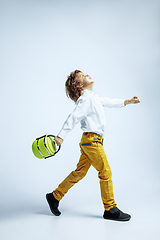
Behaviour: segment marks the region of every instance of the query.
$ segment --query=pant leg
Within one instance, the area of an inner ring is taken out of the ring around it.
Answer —
[[[78,164],[77,163],[77,168],[73,171],[65,178],[63,182],[59,184],[58,188],[54,190],[53,194],[55,198],[59,201],[63,198],[63,197],[73,185],[79,181],[85,176],[89,169],[91,165],[89,161],[88,160],[87,156],[85,155],[83,150],[81,148],[81,155]]]
[[[101,136],[98,142],[98,140],[96,141],[93,139],[97,139],[97,134],[91,133],[89,134],[83,138],[82,137],[82,142],[81,147],[84,152],[87,156],[91,165],[99,172],[98,175],[98,176],[100,180],[100,185],[102,202],[103,202],[105,210],[107,210],[107,211],[114,207],[116,207],[116,203],[115,203],[113,191],[112,174],[111,169],[107,160],[107,157],[104,151],[102,140]],[[88,146],[87,144],[88,142]]]

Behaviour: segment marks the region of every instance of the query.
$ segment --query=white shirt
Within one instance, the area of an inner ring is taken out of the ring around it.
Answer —
[[[100,98],[91,91],[87,90],[82,91],[84,92],[78,99],[76,103],[76,106],[72,113],[70,114],[64,123],[62,128],[58,135],[60,138],[64,139],[69,131],[73,129],[79,121],[81,125],[81,129],[85,132],[93,132],[98,134],[104,137],[105,127],[106,123],[106,119],[104,109],[103,107],[124,107],[124,99],[116,99],[104,98]]]

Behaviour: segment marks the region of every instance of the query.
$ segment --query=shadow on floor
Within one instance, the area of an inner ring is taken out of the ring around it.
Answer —
[[[61,208],[60,211],[61,211],[61,215],[60,216],[78,217],[93,218],[97,218],[102,219],[102,216],[100,215],[95,215],[93,212],[93,214],[85,212],[84,214],[84,212],[76,211],[69,209]],[[51,212],[49,208],[47,209],[48,208],[44,208],[42,209],[41,209],[37,211],[36,210],[36,214],[51,216],[54,216]]]
[[[38,205],[30,204],[26,204],[19,206],[14,206],[6,207],[1,208],[0,215],[0,222],[9,220],[15,218],[24,217],[28,215],[35,215],[33,214],[39,215],[43,215],[53,217],[55,217],[51,212],[49,208],[49,206],[41,204],[37,206]],[[61,215],[61,216],[77,218],[77,217],[81,218],[97,218],[102,219],[102,217],[101,215],[97,215],[88,211],[84,212],[84,208],[81,212],[81,210],[78,211],[74,209],[68,208],[62,208],[61,206],[60,210],[62,214]]]

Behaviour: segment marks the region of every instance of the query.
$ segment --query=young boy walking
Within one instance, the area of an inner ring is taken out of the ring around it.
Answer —
[[[62,128],[58,135],[55,138],[57,145],[60,146],[65,138],[68,132],[73,129],[76,124],[80,122],[83,133],[80,145],[81,151],[81,155],[76,169],[70,173],[58,187],[51,193],[46,194],[46,198],[49,205],[51,211],[54,215],[58,216],[62,213],[58,210],[59,202],[73,185],[83,178],[86,174],[91,165],[99,172],[98,176],[100,180],[101,197],[104,207],[104,211],[103,218],[106,219],[121,221],[128,221],[131,217],[130,215],[122,212],[117,206],[114,199],[112,179],[112,174],[103,146],[103,140],[105,129],[105,115],[103,107],[123,107],[129,104],[135,104],[140,102],[139,98],[136,96],[129,100],[119,99],[100,98],[92,92],[94,82],[91,77],[78,70],[76,70],[69,75],[65,84],[67,96],[71,98],[76,104],[75,108],[64,123]]]

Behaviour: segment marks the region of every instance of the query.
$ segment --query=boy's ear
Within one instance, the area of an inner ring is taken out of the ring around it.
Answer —
[[[77,85],[77,88],[82,90],[84,86],[82,83],[78,82],[77,81],[76,87]]]

